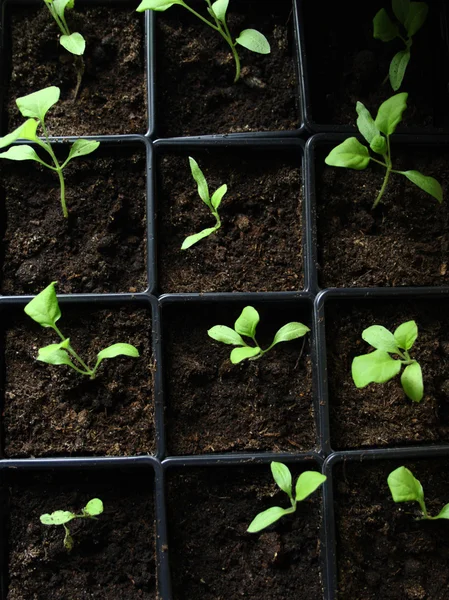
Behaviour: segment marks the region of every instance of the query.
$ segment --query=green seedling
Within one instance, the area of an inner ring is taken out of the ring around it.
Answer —
[[[269,526],[285,515],[295,513],[298,502],[302,501],[313,493],[327,478],[319,472],[311,471],[305,471],[298,477],[295,488],[295,494],[293,497],[292,488],[292,476],[290,471],[287,466],[282,463],[276,462],[271,462],[271,470],[274,480],[280,489],[288,495],[292,506],[286,509],[281,507],[272,507],[258,514],[252,521],[247,530],[250,533],[256,533]]]
[[[424,175],[415,170],[401,171],[393,169],[391,156],[390,137],[396,129],[397,125],[401,122],[403,113],[407,106],[406,102],[408,97],[408,93],[398,93],[387,100],[380,106],[375,121],[362,102],[357,102],[356,108],[358,116],[357,125],[361,134],[368,143],[371,150],[376,154],[382,157],[383,161],[370,156],[368,148],[357,140],[356,136],[349,138],[332,150],[325,160],[326,164],[330,166],[348,168],[356,170],[365,170],[372,161],[384,167],[386,172],[382,186],[378,195],[373,204],[373,209],[378,205],[386,189],[391,172],[404,176],[421,189],[432,196],[439,202],[443,202],[443,194],[441,186],[437,180],[432,177]]]
[[[52,86],[17,99],[16,103],[22,115],[28,117],[26,121],[12,132],[0,139],[0,149],[11,145],[19,139],[24,139],[34,142],[49,154],[54,166],[43,161],[31,146],[23,144],[12,146],[5,152],[0,153],[0,158],[18,161],[32,160],[37,162],[58,174],[60,186],[60,199],[64,217],[69,217],[65,197],[65,182],[63,174],[63,170],[72,159],[93,153],[101,143],[91,140],[76,140],[70,148],[68,157],[63,163],[59,162],[50,143],[45,122],[46,114],[51,107],[59,101],[60,88]],[[37,129],[40,125],[44,136],[44,141],[37,136]]]
[[[43,0],[59,28],[62,34],[59,40],[61,45],[69,52],[74,55],[75,65],[77,73],[77,84],[74,98],[76,99],[81,84],[85,66],[82,56],[85,50],[85,40],[81,34],[77,32],[71,33],[67,24],[65,17],[65,10],[74,9],[74,0]]]
[[[191,157],[189,157],[189,161],[192,175],[198,187],[198,193],[201,199],[210,210],[212,214],[216,219],[216,223],[214,227],[207,228],[196,234],[188,236],[184,241],[181,247],[182,250],[186,250],[204,238],[207,237],[219,229],[221,225],[221,221],[218,213],[218,209],[224,196],[227,191],[227,185],[225,184],[218,188],[210,198],[209,189],[206,179],[197,162]]]
[[[271,51],[269,42],[263,34],[254,29],[244,29],[234,41],[227,24],[226,16],[229,0],[217,0],[212,4],[211,0],[205,0],[208,12],[213,21],[204,17],[182,0],[143,0],[137,9],[138,13],[147,10],[164,11],[174,5],[179,5],[185,8],[210,27],[222,36],[229,46],[233,55],[235,63],[236,71],[234,82],[235,83],[239,80],[241,71],[240,59],[237,50],[237,44],[253,52],[263,54],[269,54]]]
[[[123,355],[135,358],[139,357],[139,352],[134,346],[126,343],[116,343],[100,351],[97,355],[97,360],[94,368],[90,368],[75,351],[71,345],[70,339],[65,337],[56,325],[61,315],[55,289],[56,281],[52,283],[27,304],[24,310],[26,314],[43,327],[53,329],[62,341],[39,349],[37,359],[42,362],[54,365],[67,365],[79,373],[94,379],[101,363],[104,359],[108,359]],[[72,360],[76,360],[76,365]]]
[[[433,517],[428,515],[425,503],[423,489],[420,481],[416,479],[410,470],[403,466],[396,469],[389,474],[387,481],[393,499],[395,503],[404,502],[418,502],[421,510],[422,514],[417,520],[426,520],[449,519],[449,504],[446,504],[442,509],[439,514]]]
[[[231,351],[230,357],[231,363],[236,364],[246,359],[251,360],[259,359],[278,343],[293,340],[304,336],[310,329],[301,323],[297,322],[290,322],[279,329],[275,335],[273,341],[269,347],[264,350],[260,347],[255,338],[256,328],[260,319],[258,312],[252,306],[246,306],[236,321],[233,330],[229,327],[221,325],[215,326],[208,330],[208,334],[212,339],[225,344],[239,346]],[[255,346],[251,346],[246,343],[241,336],[249,337],[255,344]]]
[[[390,63],[389,74],[385,81],[389,78],[393,90],[397,91],[401,86],[411,55],[412,38],[425,23],[428,13],[428,5],[423,2],[412,2],[409,0],[392,0],[392,9],[398,23],[391,20],[386,10],[382,9],[378,11],[373,20],[374,38],[379,39],[384,42],[389,42],[396,38],[401,39],[405,45],[405,49],[397,52]],[[401,25],[403,29],[401,34]]]
[[[64,547],[70,552],[73,547],[73,539],[67,526],[67,523],[75,519],[94,519],[103,512],[103,503],[99,498],[91,499],[82,510],[80,514],[73,513],[69,511],[57,510],[50,514],[44,514],[40,516],[41,523],[45,525],[61,525],[64,527],[65,535],[63,543]]]
[[[362,388],[371,383],[384,383],[394,378],[401,370],[405,366],[401,376],[401,383],[405,393],[412,401],[418,402],[422,400],[424,391],[421,367],[417,361],[411,358],[409,352],[418,336],[418,329],[415,321],[408,321],[401,325],[392,333],[384,327],[379,325],[374,325],[364,330],[362,334],[362,339],[375,348],[374,352],[353,358],[352,366],[352,377],[357,388]],[[396,359],[389,355],[397,355]]]

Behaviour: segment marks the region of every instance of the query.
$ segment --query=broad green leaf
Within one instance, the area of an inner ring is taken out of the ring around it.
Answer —
[[[370,113],[366,108],[361,102],[357,102],[356,106],[356,110],[358,115],[357,124],[359,131],[368,143],[371,143],[374,138],[379,135],[379,131],[375,124],[373,119]]]
[[[258,312],[251,306],[246,306],[243,310],[241,314],[236,321],[234,327],[235,331],[241,335],[246,336],[252,338],[255,336],[256,328],[260,320]]]
[[[385,383],[397,375],[401,369],[401,364],[399,360],[394,360],[389,354],[382,350],[375,350],[374,352],[354,358],[352,364],[352,374],[353,380],[357,388],[362,388],[371,383]]]
[[[389,77],[391,85],[394,91],[397,91],[401,87],[405,73],[407,67],[410,59],[410,50],[404,50],[397,53],[393,58],[390,64],[389,73]]]
[[[422,27],[427,18],[428,12],[428,5],[424,2],[410,2],[410,8],[409,13],[405,22],[405,27],[407,31],[409,38],[416,34],[418,30]]]
[[[69,346],[70,340],[66,339],[65,341],[58,344],[51,344],[39,349],[38,354],[36,360],[49,364],[56,365],[63,365],[74,366],[70,358],[65,349]]]
[[[27,145],[19,145],[10,147],[7,151],[0,153],[0,158],[5,159],[17,161],[33,160],[47,167],[49,166],[42,160],[39,157],[35,151],[31,146]]]
[[[306,326],[299,322],[292,322],[285,325],[278,330],[270,347],[272,347],[276,344],[288,341],[302,337],[307,334],[311,330]]]
[[[95,516],[100,514],[104,511],[103,503],[100,499],[96,498],[90,500],[84,508],[82,512],[91,516]]]
[[[224,23],[226,18],[226,12],[228,8],[229,0],[216,0],[212,5],[212,10],[218,20]]]
[[[387,153],[387,145],[386,138],[380,134],[375,136],[370,144],[370,147],[372,151],[383,156]]]
[[[232,364],[237,364],[246,359],[254,357],[260,354],[260,347],[240,347],[232,350],[230,358]]]
[[[212,196],[211,201],[212,207],[216,210],[218,209],[224,196],[227,192],[227,186],[228,185],[224,184],[217,189]]]
[[[204,238],[209,236],[217,230],[216,226],[207,228],[196,234],[192,234],[185,239],[181,247],[182,250],[186,250],[199,241]]]
[[[397,353],[398,349],[397,341],[392,333],[384,327],[379,325],[374,325],[369,327],[362,332],[362,339],[377,349],[392,353]]]
[[[75,514],[68,511],[59,510],[49,514],[44,514],[40,516],[40,520],[42,524],[47,525],[61,525],[67,523],[75,518]]]
[[[53,86],[48,87],[20,98],[17,98],[16,103],[22,115],[28,117],[36,118],[43,122],[46,114],[51,107],[58,102],[60,95],[60,88]]]
[[[71,53],[79,56],[84,54],[86,44],[83,36],[79,32],[75,32],[70,35],[61,35],[60,40],[60,44],[67,50]]]
[[[75,158],[82,156],[87,155],[93,152],[100,146],[100,142],[95,141],[91,140],[78,140],[73,143],[70,149],[69,154],[63,166],[65,167],[69,161]]]
[[[74,0],[53,0],[53,5],[54,9],[59,17],[64,18],[64,14],[66,9],[73,9],[74,7]]]
[[[302,501],[316,490],[327,478],[319,472],[311,471],[306,471],[298,477],[295,490],[296,494],[296,501]]]
[[[407,106],[408,93],[400,93],[391,97],[380,105],[376,118],[375,123],[379,130],[387,136],[391,135],[395,130],[398,124],[401,122],[403,113]]]
[[[388,42],[392,40],[398,36],[399,32],[398,28],[396,24],[392,22],[388,14],[383,7],[375,16],[373,20],[373,37],[376,39],[380,39],[381,41]]]
[[[8,146],[16,140],[21,139],[35,140],[38,123],[35,119],[30,118],[12,132],[1,138],[0,139],[0,149]]]
[[[421,367],[418,362],[414,362],[406,367],[401,376],[401,383],[405,393],[409,399],[415,402],[419,402],[422,400],[424,391],[422,373]]]
[[[135,358],[140,356],[139,352],[136,347],[130,344],[126,343],[116,343],[104,349],[97,354],[97,358],[98,362],[107,359],[113,358],[121,355]]]
[[[58,282],[53,282],[48,286],[24,307],[24,312],[43,327],[54,327],[55,324],[61,316],[55,289],[55,284]]]
[[[370,160],[368,149],[358,141],[356,137],[351,137],[333,149],[325,159],[325,163],[330,166],[349,168],[357,170],[363,170],[367,168]]]
[[[138,12],[142,12],[146,10],[164,11],[176,4],[180,5],[185,4],[180,0],[143,0],[136,10]]]
[[[210,201],[209,190],[207,182],[204,175],[197,162],[191,157],[189,157],[189,161],[192,175],[198,187],[198,193],[200,197],[206,205],[210,208],[212,206]]]
[[[417,171],[413,170],[399,172],[406,177],[417,186],[424,191],[435,198],[438,202],[442,203],[443,199],[443,192],[442,188],[440,184],[434,177],[426,176]]]
[[[267,39],[263,34],[256,30],[252,29],[246,29],[241,32],[239,36],[236,40],[236,44],[237,43],[251,51],[262,54],[269,54],[271,51],[270,45]]]
[[[399,347],[405,350],[411,349],[416,340],[418,336],[418,330],[417,325],[415,321],[411,320],[402,324],[396,329],[394,333],[394,337]]]
[[[285,515],[294,512],[290,509],[284,509],[280,507],[272,507],[258,514],[253,520],[249,526],[247,530],[250,533],[256,533],[269,526],[278,520]]]
[[[276,462],[271,462],[271,470],[274,480],[280,489],[286,493],[291,499],[292,496],[292,478],[291,473],[288,467],[282,463]]]
[[[422,485],[414,476],[410,470],[403,466],[390,473],[387,479],[388,485],[394,502],[404,502],[413,501],[424,502],[424,495]]]
[[[410,8],[410,0],[392,0],[392,6],[394,14],[400,23],[404,25],[409,14]]]
[[[446,504],[437,516],[434,517],[434,519],[449,519],[449,504]]]
[[[213,339],[219,342],[230,345],[245,346],[245,342],[238,333],[229,327],[221,325],[217,325],[208,330],[208,335]]]

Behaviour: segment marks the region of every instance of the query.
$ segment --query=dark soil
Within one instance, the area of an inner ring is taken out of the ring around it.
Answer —
[[[69,218],[65,219],[61,210],[59,180],[55,173],[35,164],[4,161],[0,164],[0,191],[3,207],[2,294],[36,294],[53,280],[58,280],[58,293],[141,292],[147,288],[146,261],[146,213],[145,154],[143,150],[130,149],[126,158],[116,149],[109,148],[105,150],[98,149],[90,160],[73,160],[64,171],[66,183],[66,196]]]
[[[449,577],[447,567],[449,559],[449,521],[419,521],[420,512],[418,503],[393,503],[387,483],[387,476],[397,467],[406,465],[422,483],[428,512],[434,517],[448,501],[449,477],[448,460],[427,460],[410,463],[393,461],[376,463],[338,465],[335,470],[334,478],[336,490],[335,503],[337,518],[337,547],[340,599],[387,600],[446,600],[449,596]]]
[[[52,366],[34,360],[40,347],[59,341],[50,329],[44,329],[23,315],[8,315],[8,328],[5,334],[6,373],[4,417],[5,441],[5,454],[9,457],[80,455],[134,455],[154,452],[153,361],[151,350],[151,322],[147,311],[142,309],[73,309],[65,305],[58,325],[65,336],[70,337],[73,346],[81,357],[87,357],[88,364],[92,364],[98,351],[116,342],[133,343],[140,352],[140,358],[120,357],[104,360],[95,379],[80,375],[67,366]]]
[[[266,530],[256,534],[247,534],[246,529],[255,515],[271,506],[288,506],[288,497],[276,488],[268,465],[239,469],[220,468],[196,470],[187,475],[178,471],[170,472],[168,482],[168,513],[170,556],[174,593],[174,600],[214,600],[247,598],[253,600],[283,600],[290,598],[309,600],[320,600],[323,594],[320,578],[319,558],[320,492],[298,505],[296,513],[283,519]],[[293,468],[295,479],[303,469]],[[318,470],[313,462],[307,469]]]
[[[291,130],[299,127],[298,86],[294,55],[292,5],[291,1],[264,4],[261,11],[261,2],[234,0],[228,12],[228,25],[233,36],[237,37],[240,31],[254,27],[266,36],[271,46],[271,53],[267,55],[256,54],[239,46],[238,50],[242,65],[242,75],[240,80],[234,85],[235,64],[229,47],[220,35],[180,6],[156,16],[158,64],[157,129],[161,137],[273,130]]]
[[[229,358],[232,347],[213,341],[207,334],[208,329],[217,324],[232,326],[245,306],[203,305],[192,307],[178,304],[164,309],[166,328],[164,333],[166,353],[166,386],[168,402],[166,417],[169,454],[196,454],[248,450],[255,451],[287,451],[292,452],[310,450],[316,446],[312,384],[312,367],[309,346],[309,333],[305,338],[278,345],[260,359],[232,365]],[[297,320],[309,325],[310,314],[304,305],[294,307],[273,303],[268,306],[255,305],[261,319],[257,333],[258,342],[264,349],[270,344],[278,328],[290,321]]]
[[[48,9],[41,2],[41,7],[25,7],[15,6],[8,11],[7,30],[7,45],[12,44],[6,71],[8,81],[5,101],[8,132],[24,121],[15,104],[16,98],[52,85],[61,88],[61,99],[49,112],[46,120],[50,135],[84,135],[145,133],[147,129],[143,21],[135,12],[135,6],[122,7],[109,5],[89,7],[82,3],[77,3],[75,10],[68,10],[65,17],[72,32],[79,31],[87,42],[84,56],[85,70],[78,98],[74,101],[77,78],[72,56],[59,43],[60,32]]]
[[[303,285],[302,245],[301,238],[302,205],[301,158],[300,152],[275,157],[245,150],[245,159],[241,151],[229,149],[224,153],[193,154],[204,173],[208,182],[211,194],[225,182],[229,188],[219,209],[222,224],[219,230],[185,251],[180,249],[185,238],[215,224],[215,219],[198,195],[197,186],[191,175],[188,156],[166,155],[159,159],[158,195],[159,234],[159,267],[160,287],[162,292],[289,291],[300,289]]]
[[[326,311],[326,336],[328,347],[329,400],[331,424],[331,441],[334,448],[386,447],[416,444],[449,442],[449,334],[449,320],[446,302],[429,300],[422,302],[395,301],[371,303],[352,301],[345,303],[331,303]],[[407,398],[401,386],[399,376],[384,384],[372,384],[362,389],[356,388],[351,375],[351,364],[355,356],[368,353],[372,348],[360,338],[364,329],[375,324],[382,325],[391,331],[401,324],[414,319],[418,326],[418,338],[409,354],[421,364],[424,383],[424,397],[420,403],[414,403]]]
[[[388,81],[383,85],[384,78],[388,75],[390,62],[396,53],[405,48],[404,43],[399,39],[386,43],[373,38],[373,18],[380,8],[385,8],[392,18],[391,2],[386,3],[382,0],[366,0],[362,2],[349,2],[345,11],[338,2],[303,2],[305,39],[308,58],[308,74],[310,86],[312,118],[316,123],[347,125],[356,126],[356,102],[361,101],[375,115],[380,104],[395,93]],[[423,27],[413,38],[411,57],[401,89],[409,93],[409,107],[404,116],[403,126],[427,128],[449,126],[447,78],[448,49],[444,47],[440,30],[440,14],[443,0],[429,0],[430,9],[428,19]]]
[[[152,600],[156,598],[154,502],[150,484],[152,473],[147,471],[139,484],[137,474],[123,474],[114,470],[111,484],[111,472],[97,472],[87,475],[71,471],[62,476],[43,473],[16,475],[9,487],[8,527],[9,553],[9,590],[7,600],[89,600],[93,599],[128,600]],[[43,526],[39,520],[40,515],[61,509],[79,512],[93,497],[98,497],[104,502],[104,511],[96,521],[76,520],[68,524],[75,546],[69,554],[63,547],[64,532],[62,527]]]
[[[327,146],[318,150],[316,159],[317,179],[318,253],[320,273],[319,278],[321,287],[410,286],[448,285],[449,281],[448,269],[449,257],[449,215],[447,199],[440,206],[435,199],[418,188],[403,176],[395,174],[390,176],[386,192],[379,205],[373,210],[372,205],[381,187],[385,172],[382,166],[369,166],[365,172],[324,166],[324,158],[332,146]],[[399,170],[415,169],[438,180],[447,194],[449,185],[447,166],[449,154],[446,148],[433,149],[429,148],[422,149],[393,145],[392,154],[395,168]]]

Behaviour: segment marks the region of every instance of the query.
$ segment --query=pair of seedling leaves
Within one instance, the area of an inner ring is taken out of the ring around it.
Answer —
[[[58,102],[60,95],[60,88],[51,86],[15,100],[23,117],[28,117],[26,121],[12,132],[0,139],[0,149],[11,146],[6,152],[0,153],[0,159],[7,159],[17,161],[33,160],[37,162],[58,174],[60,186],[60,199],[64,217],[69,217],[65,198],[65,181],[63,175],[63,170],[72,159],[90,154],[99,147],[100,142],[89,140],[76,140],[70,148],[68,157],[63,163],[59,162],[50,143],[45,122],[45,118],[49,109]],[[10,146],[19,139],[33,141],[49,155],[54,166],[43,161],[30,145],[22,144]],[[44,142],[37,136],[37,127],[41,127],[45,140]]]
[[[371,161],[381,165],[385,168],[386,172],[382,186],[372,208],[376,207],[385,192],[391,172],[402,175],[414,184],[432,196],[439,202],[443,202],[443,194],[441,186],[435,178],[424,175],[416,170],[400,171],[393,169],[390,144],[390,137],[396,129],[397,125],[401,122],[403,113],[407,106],[408,93],[399,93],[386,100],[379,108],[376,118],[374,120],[369,111],[361,102],[357,102],[356,110],[358,115],[357,124],[360,133],[368,143],[371,150],[376,154],[382,157],[383,161],[371,156],[367,147],[360,142],[356,137],[349,138],[332,150],[325,160],[326,165],[361,170],[366,169]]]
[[[45,525],[61,525],[64,527],[65,535],[63,543],[65,548],[69,551],[73,548],[73,539],[66,524],[75,519],[94,519],[104,511],[103,503],[100,499],[95,498],[90,500],[82,510],[80,514],[73,513],[69,511],[57,510],[50,514],[44,514],[40,516],[41,523]]]
[[[412,2],[409,0],[392,0],[392,8],[398,24],[391,20],[386,10],[382,9],[377,13],[373,20],[374,32],[374,38],[387,42],[391,41],[396,38],[401,39],[405,45],[405,50],[399,51],[393,58],[390,64],[389,73],[389,77],[392,88],[396,91],[400,88],[409,62],[413,36],[419,31],[425,22],[428,14],[428,7],[426,3],[422,2]],[[400,26],[402,26],[406,36],[406,39],[401,33]]]
[[[137,9],[138,13],[147,10],[162,11],[166,10],[174,5],[182,6],[214,30],[220,34],[229,45],[233,55],[235,63],[236,71],[234,82],[239,81],[241,70],[240,59],[236,47],[239,45],[253,52],[263,54],[269,54],[271,50],[269,42],[263,34],[254,29],[244,29],[234,42],[227,23],[226,14],[230,0],[217,0],[212,3],[211,0],[205,0],[207,6],[207,10],[213,21],[206,19],[185,2],[182,0],[143,0]]]
[[[82,35],[77,32],[71,33],[67,24],[65,17],[65,11],[74,8],[74,0],[44,0],[45,3],[58,26],[62,34],[60,38],[60,43],[66,50],[75,55],[79,56],[83,54],[85,50],[85,41]]]
[[[66,338],[55,323],[62,317],[56,294],[55,287],[56,282],[53,282],[26,305],[24,310],[26,314],[43,327],[53,329],[62,341],[56,344],[51,344],[39,349],[37,360],[54,365],[67,365],[80,374],[88,376],[92,379],[96,376],[99,366],[104,359],[114,358],[121,355],[135,358],[139,357],[139,352],[133,345],[125,343],[116,343],[100,351],[97,355],[97,360],[94,367],[90,368],[75,351],[70,344],[70,338]],[[72,360],[76,360],[76,365]]]
[[[415,478],[412,472],[403,465],[390,473],[387,480],[389,488],[393,498],[394,502],[398,503],[403,502],[417,502],[420,507],[422,515],[418,520],[428,520],[449,519],[449,504],[446,504],[438,514],[433,517],[428,514],[424,498],[423,488],[419,480]]]

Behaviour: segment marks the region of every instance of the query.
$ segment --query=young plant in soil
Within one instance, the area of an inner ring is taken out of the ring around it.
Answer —
[[[393,22],[384,8],[378,11],[373,20],[373,24],[374,30],[373,35],[375,39],[379,39],[384,42],[389,42],[396,38],[401,39],[405,45],[405,49],[398,52],[393,58],[390,64],[389,73],[385,81],[389,78],[393,90],[396,91],[400,88],[411,56],[410,52],[413,41],[413,37],[425,23],[428,13],[428,5],[423,2],[412,2],[409,0],[392,0],[392,9],[397,20],[403,28],[405,37],[403,36],[397,23]]]
[[[253,52],[263,54],[269,54],[271,50],[269,42],[263,34],[254,29],[246,29],[241,32],[234,42],[226,20],[226,16],[229,0],[216,0],[212,5],[211,0],[206,0],[208,13],[214,20],[210,20],[204,17],[182,0],[143,0],[137,9],[138,13],[147,10],[164,11],[174,5],[179,5],[185,8],[210,27],[221,35],[230,47],[235,61],[236,71],[234,82],[235,83],[239,80],[241,69],[240,59],[236,47],[240,45]]]
[[[295,488],[295,495],[292,494],[292,476],[290,471],[287,466],[282,463],[276,462],[271,462],[271,470],[274,480],[280,489],[288,495],[291,503],[291,507],[286,509],[281,507],[272,507],[258,514],[252,521],[247,530],[250,533],[256,533],[269,526],[285,515],[295,513],[298,502],[302,501],[313,493],[327,478],[319,472],[311,471],[305,471],[298,477]]]
[[[379,325],[374,325],[364,330],[361,338],[375,348],[375,351],[365,355],[354,357],[352,364],[352,377],[357,388],[362,388],[371,383],[384,383],[394,378],[401,370],[403,366],[406,366],[401,376],[401,383],[405,393],[412,401],[418,402],[422,401],[424,391],[421,367],[417,361],[411,358],[409,352],[418,336],[418,329],[414,320],[402,324],[392,333],[384,327]],[[394,359],[391,354],[398,356],[400,358]]]
[[[63,174],[63,170],[72,159],[93,153],[99,146],[100,142],[89,140],[78,140],[74,142],[70,149],[67,159],[61,164],[56,157],[49,139],[45,122],[45,117],[48,111],[60,98],[60,88],[52,86],[17,99],[16,103],[22,115],[28,117],[26,121],[12,132],[0,139],[0,148],[5,148],[19,139],[29,140],[34,142],[49,154],[54,166],[43,161],[31,146],[23,144],[10,147],[6,152],[0,153],[0,158],[18,161],[32,160],[37,162],[58,174],[60,186],[60,199],[64,217],[69,217],[65,197],[65,182]],[[39,125],[44,135],[44,142],[38,137],[37,132]]]
[[[59,28],[62,34],[59,39],[61,45],[74,56],[75,66],[77,73],[77,82],[74,97],[76,99],[81,84],[85,66],[82,56],[85,50],[85,40],[81,34],[77,32],[71,33],[67,24],[65,17],[65,10],[74,9],[74,0],[44,0],[46,5]]]
[[[73,539],[66,524],[75,519],[94,519],[103,512],[103,503],[99,498],[91,499],[82,510],[80,514],[73,513],[69,511],[57,510],[50,514],[44,514],[40,516],[41,523],[45,525],[61,525],[64,527],[65,535],[63,543],[64,547],[70,552],[73,547]]]
[[[410,470],[403,466],[401,466],[390,473],[387,479],[388,485],[393,499],[395,503],[404,502],[418,502],[423,515],[416,520],[426,520],[449,519],[449,504],[446,504],[439,513],[439,514],[433,517],[429,515],[425,504],[423,488],[419,480],[416,479]]]
[[[325,159],[326,165],[361,170],[366,169],[371,161],[379,164],[386,169],[384,180],[380,191],[372,206],[373,210],[380,201],[386,189],[391,172],[403,175],[421,189],[432,196],[439,202],[443,202],[443,194],[441,186],[435,178],[424,175],[415,170],[401,171],[393,169],[391,154],[390,137],[396,129],[397,125],[401,122],[403,113],[407,106],[408,93],[398,93],[387,100],[380,106],[375,121],[362,102],[357,102],[356,108],[358,116],[357,125],[361,134],[368,143],[371,150],[376,154],[382,157],[383,161],[370,156],[368,148],[358,141],[356,137],[349,138],[333,149]]]
[[[304,336],[310,329],[302,323],[296,322],[290,322],[279,329],[275,335],[272,343],[267,349],[263,350],[259,345],[255,337],[256,332],[256,328],[260,320],[258,312],[252,306],[246,306],[236,321],[233,330],[229,327],[221,325],[217,325],[208,330],[208,335],[213,339],[222,343],[239,347],[232,350],[230,357],[231,363],[236,364],[246,359],[251,360],[259,359],[278,343],[283,342],[290,341]],[[241,336],[249,337],[255,344],[255,346],[251,346],[246,343]]]
[[[97,360],[94,367],[90,368],[76,352],[71,345],[70,338],[66,338],[59,329],[56,324],[61,315],[55,289],[56,282],[53,282],[25,306],[24,312],[44,328],[50,327],[55,331],[62,341],[57,344],[52,344],[39,349],[37,359],[42,362],[54,365],[67,365],[79,373],[94,379],[102,360],[120,356],[139,357],[139,352],[133,345],[125,343],[116,343],[100,351],[97,355]],[[75,359],[76,363],[72,362],[71,358]]]
[[[181,247],[182,250],[188,249],[202,239],[210,235],[216,231],[221,227],[221,221],[218,213],[218,209],[224,196],[227,191],[227,185],[225,184],[218,188],[210,198],[209,189],[206,179],[197,162],[191,157],[189,157],[189,161],[192,175],[198,187],[198,193],[201,199],[210,210],[212,214],[216,219],[216,223],[214,227],[207,228],[196,234],[188,236],[184,241]]]

